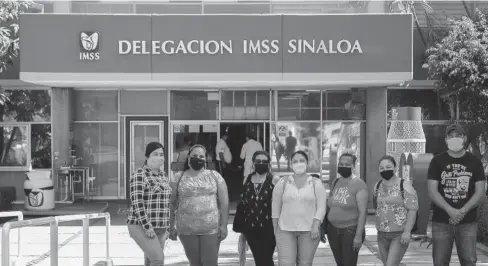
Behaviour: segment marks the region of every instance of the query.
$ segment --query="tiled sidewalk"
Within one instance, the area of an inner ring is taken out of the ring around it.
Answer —
[[[111,227],[111,237],[110,254],[116,266],[141,266],[143,262],[143,254],[128,235],[127,227],[122,223],[126,216],[113,214],[113,221],[115,225]],[[22,229],[22,248],[25,259],[29,265],[50,266],[49,252],[49,227],[32,227]],[[59,265],[81,266],[83,252],[81,230],[81,226],[60,226],[59,231],[59,242],[61,246],[59,250]],[[374,217],[369,215],[366,231],[366,240],[360,252],[359,265],[382,265],[377,255],[376,231],[373,221]],[[90,227],[90,265],[101,265],[105,257],[105,227],[101,223]],[[233,233],[229,224],[229,237],[221,244],[219,265],[230,266],[239,266],[237,248],[238,234]],[[420,246],[420,242],[412,242],[403,261],[403,265],[432,265],[431,248],[427,249],[427,243]],[[187,260],[180,242],[169,241],[166,248],[166,265],[187,265]],[[314,265],[335,265],[332,253],[328,245],[321,243],[315,257]],[[478,254],[478,265],[488,265],[488,252],[479,249]],[[13,230],[11,234],[11,254],[16,256],[17,238],[17,231]],[[254,265],[251,253],[248,252],[246,265]],[[456,254],[454,250],[451,265],[459,265]]]

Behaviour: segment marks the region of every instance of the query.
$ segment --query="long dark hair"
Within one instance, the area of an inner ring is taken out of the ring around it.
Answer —
[[[204,150],[205,156],[205,167],[206,169],[207,152],[206,148],[203,145],[199,144],[194,144],[189,150],[187,156],[185,160],[183,171],[186,171],[190,169],[189,162],[191,152],[196,148],[202,148]]]

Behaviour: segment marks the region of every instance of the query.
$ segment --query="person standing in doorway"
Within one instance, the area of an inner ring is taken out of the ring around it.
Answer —
[[[433,246],[432,253],[434,266],[444,266],[449,265],[452,253],[453,243],[455,243],[461,266],[475,266],[477,261],[476,247],[477,239],[477,212],[478,206],[485,194],[486,178],[481,160],[465,150],[466,136],[464,129],[458,124],[453,124],[447,127],[446,140],[448,151],[437,155],[431,160],[428,170],[428,193],[434,204],[432,222],[432,234]]]
[[[232,155],[229,148],[227,144],[228,136],[228,135],[224,133],[219,141],[218,141],[215,149],[216,153],[217,168],[221,175],[225,178],[224,171],[226,164],[230,164],[232,161]]]
[[[287,171],[290,171],[291,163],[291,156],[295,151],[297,144],[297,139],[294,137],[293,136],[291,131],[288,132],[289,136],[288,136],[285,141],[286,143],[285,154],[287,161]]]
[[[164,164],[164,149],[162,143],[152,142],[146,146],[145,154],[146,160],[143,166],[136,171],[130,178],[130,205],[127,222],[130,236],[142,250],[145,256],[145,266],[160,266],[164,265],[164,245],[168,235],[168,231],[170,223],[170,197],[172,193],[168,178],[161,169]]]
[[[247,134],[246,138],[246,142],[243,146],[241,150],[240,158],[244,160],[244,166],[243,183],[244,183],[246,179],[251,173],[251,172],[253,165],[253,156],[255,152],[264,150],[263,149],[262,144],[254,139],[255,138]]]

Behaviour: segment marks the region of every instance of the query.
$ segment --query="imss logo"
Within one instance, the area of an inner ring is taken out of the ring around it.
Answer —
[[[100,59],[99,49],[100,33],[96,31],[94,32],[81,32],[80,35],[80,52],[79,59],[82,60],[91,60],[91,61]]]

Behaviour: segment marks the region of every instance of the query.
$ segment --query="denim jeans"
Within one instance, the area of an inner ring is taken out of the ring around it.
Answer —
[[[394,232],[386,232],[378,231],[378,246],[380,255],[384,266],[398,266],[403,258],[407,250],[409,245],[405,245],[401,243],[401,237],[404,231]]]
[[[246,230],[244,234],[247,240],[250,249],[253,255],[256,266],[274,266],[273,255],[275,250],[276,244],[275,235],[274,237],[273,228],[263,229]]]
[[[314,257],[318,246],[320,241],[320,237],[314,240],[312,240],[310,231],[284,231],[279,228],[276,231],[276,239],[278,250],[278,266],[312,266]]]
[[[358,256],[359,250],[355,251],[353,248],[353,242],[356,232],[357,226],[354,226],[342,228],[338,228],[329,223],[328,222],[327,231],[327,236],[331,250],[332,250],[337,266],[357,266]],[[365,233],[363,230],[362,241],[364,242],[365,237]]]
[[[164,266],[164,248],[165,242],[167,238],[167,230],[160,228],[154,228],[155,234],[156,232],[156,237],[152,238],[147,237],[142,227],[138,225],[129,224],[128,227],[130,237],[131,237],[142,250],[145,256],[145,266]]]
[[[459,260],[461,266],[475,266],[477,261],[476,247],[477,239],[477,222],[454,225],[447,223],[432,222],[433,259],[434,266],[448,266],[450,262],[452,254],[453,242],[455,242]]]

